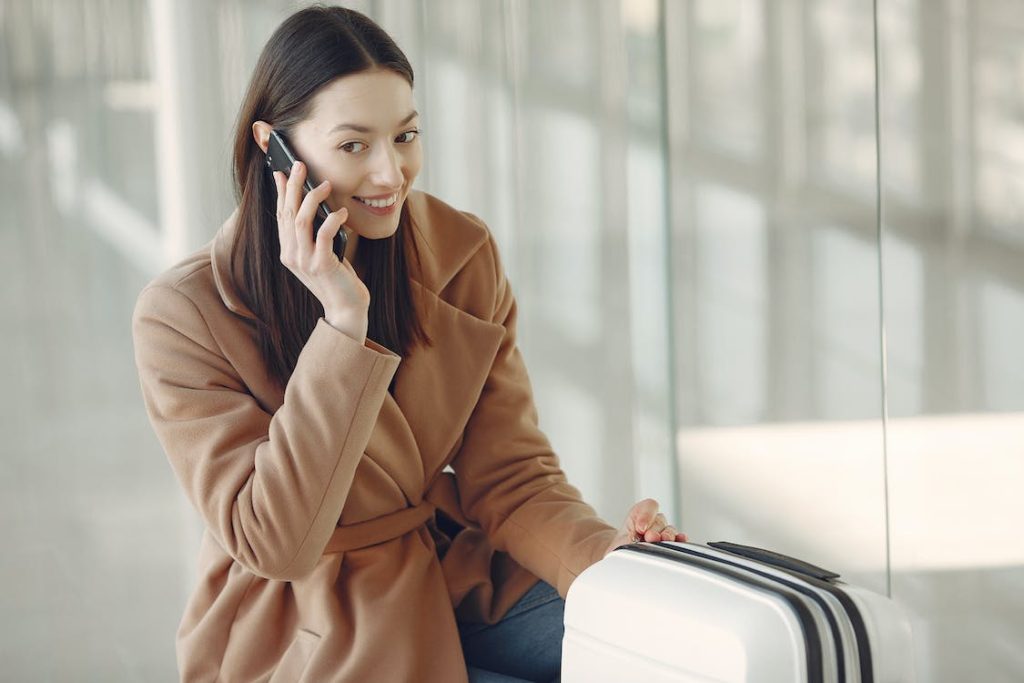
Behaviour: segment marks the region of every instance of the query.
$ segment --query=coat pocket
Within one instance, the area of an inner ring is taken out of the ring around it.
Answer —
[[[295,683],[300,681],[306,669],[312,654],[320,640],[320,636],[308,630],[299,629],[271,676],[269,683]]]

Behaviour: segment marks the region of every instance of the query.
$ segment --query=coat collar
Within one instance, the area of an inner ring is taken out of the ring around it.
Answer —
[[[418,346],[403,360],[396,375],[394,395],[386,395],[377,424],[365,451],[367,456],[388,473],[413,505],[422,500],[426,488],[447,464],[476,405],[505,334],[504,326],[474,316],[447,300],[444,288],[488,240],[488,232],[482,225],[433,196],[414,189],[407,200],[417,231],[420,267],[410,262],[413,297],[422,314],[421,323],[433,343],[430,347]],[[255,318],[240,296],[236,283],[241,279],[240,267],[231,268],[230,253],[236,232],[237,208],[215,236],[210,250],[213,275],[221,298],[228,309],[245,318]],[[409,467],[411,453],[419,453],[423,469]],[[347,523],[359,522],[359,511],[352,510]],[[482,289],[475,293],[483,297],[495,297],[495,292]]]
[[[406,201],[415,226],[420,263],[419,269],[414,261],[410,263],[410,276],[416,282],[422,283],[429,292],[439,295],[454,276],[487,240],[486,232],[457,210],[432,195],[413,189]],[[241,263],[231,264],[231,250],[237,235],[237,207],[219,229],[212,242],[210,256],[214,279],[220,295],[226,307],[233,312],[245,318],[256,317],[242,299],[237,285],[242,279]]]

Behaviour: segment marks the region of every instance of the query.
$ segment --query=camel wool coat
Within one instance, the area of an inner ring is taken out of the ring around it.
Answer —
[[[616,533],[569,483],[539,425],[527,372],[516,344],[517,308],[493,238],[483,221],[416,189],[407,197],[423,266],[410,262],[413,297],[433,346],[418,346],[404,359],[368,338],[363,345],[319,319],[307,340],[285,389],[269,380],[255,341],[253,317],[237,291],[240,268],[229,261],[238,210],[225,222],[211,242],[155,278],[138,296],[132,322],[136,363],[148,416],[183,490],[206,523],[198,560],[198,580],[179,626],[176,646],[182,681],[313,681],[461,683],[468,680],[455,619],[494,623],[540,578],[555,586],[563,598],[576,575],[602,557]]]

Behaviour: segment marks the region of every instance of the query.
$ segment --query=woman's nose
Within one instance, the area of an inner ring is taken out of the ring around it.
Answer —
[[[388,187],[398,187],[403,181],[403,176],[401,166],[401,155],[391,146],[386,145],[381,147],[381,151],[374,163],[373,172],[374,179],[378,185]]]

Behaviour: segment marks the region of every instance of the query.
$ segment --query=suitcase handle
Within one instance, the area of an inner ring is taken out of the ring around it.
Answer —
[[[840,574],[792,557],[764,549],[722,541],[706,543],[710,547],[778,567],[800,573],[821,580],[830,580],[839,578]]]

